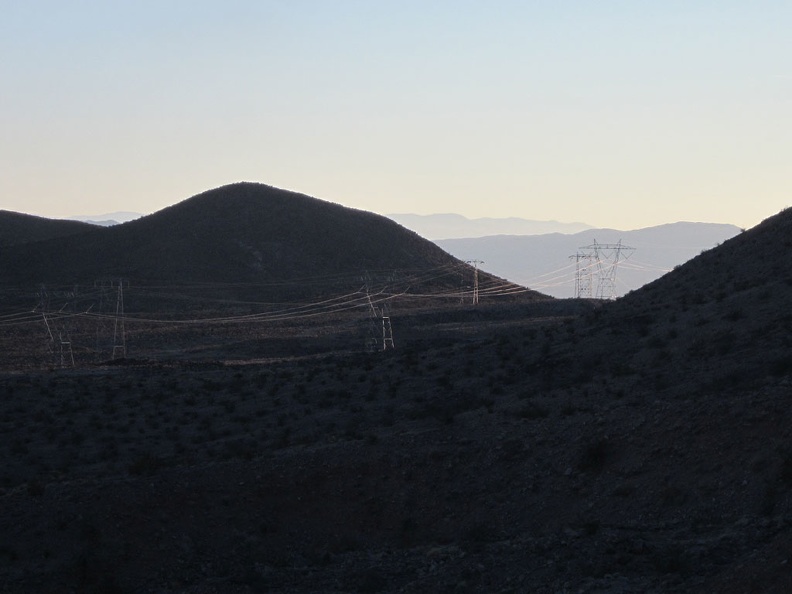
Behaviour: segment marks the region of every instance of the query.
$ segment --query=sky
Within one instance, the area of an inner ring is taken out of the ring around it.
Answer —
[[[457,213],[470,217],[519,217],[631,229],[683,220],[728,223],[748,228],[792,204],[792,8],[790,0],[597,0],[155,0],[0,0],[0,208],[54,218],[124,211],[150,213],[227,182],[257,181],[376,213]]]

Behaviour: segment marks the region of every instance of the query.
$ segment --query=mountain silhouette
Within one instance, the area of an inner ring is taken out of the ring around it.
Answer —
[[[429,241],[386,218],[262,184],[243,182],[212,189],[148,216],[121,225],[105,228],[63,221],[51,222],[49,236],[31,224],[30,237],[14,239],[15,245],[0,255],[0,278],[9,284],[54,283],[89,283],[99,278],[123,278],[135,283],[273,284],[315,279],[326,290],[357,285],[368,274],[376,278],[401,278],[401,287],[459,288],[459,274],[450,271],[470,268]],[[494,277],[482,273],[481,282],[498,282]],[[417,286],[411,279],[421,276]],[[82,233],[68,235],[74,229]]]
[[[496,218],[489,217],[470,219],[458,214],[448,213],[444,214],[419,215],[415,214],[387,214],[389,218],[406,227],[433,241],[449,239],[486,237],[496,235],[533,235],[555,233],[561,233],[565,234],[576,233],[592,228],[592,226],[579,222],[565,223],[567,222],[531,220],[516,217]]]

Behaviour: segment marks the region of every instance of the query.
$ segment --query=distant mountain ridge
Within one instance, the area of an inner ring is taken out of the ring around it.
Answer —
[[[462,260],[476,259],[484,260],[483,269],[511,281],[559,298],[574,297],[575,263],[570,259],[580,248],[594,243],[613,244],[622,241],[623,245],[636,248],[632,253],[625,251],[623,256],[628,258],[617,267],[617,297],[638,288],[656,279],[702,252],[739,234],[741,229],[733,225],[689,222],[679,222],[631,231],[623,231],[611,229],[591,229],[575,234],[519,235],[437,240],[436,244]]]
[[[135,220],[146,215],[141,213],[125,211],[119,211],[115,212],[98,215],[78,215],[69,217],[65,220],[79,221],[101,226],[111,226]]]
[[[386,216],[407,228],[412,230],[422,236],[432,240],[437,240],[457,238],[472,238],[496,235],[532,235],[554,233],[564,233],[569,234],[591,229],[592,226],[580,222],[566,223],[555,221],[547,221],[531,220],[517,217],[495,218],[490,217],[470,219],[458,214],[446,213],[442,214],[421,215],[413,214],[390,214]]]

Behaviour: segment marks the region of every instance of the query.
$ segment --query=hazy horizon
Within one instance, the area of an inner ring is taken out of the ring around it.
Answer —
[[[0,208],[54,218],[115,211],[154,212],[209,189],[238,181],[257,181],[374,213],[458,213],[464,216],[586,222],[593,226],[637,228],[685,220],[752,226],[790,205],[788,164],[792,159],[792,36],[792,5],[779,1],[705,3],[675,1],[658,4],[611,2],[402,2],[320,1],[142,2],[121,6],[90,0],[78,5],[46,0],[6,5],[0,31],[3,76]]]
[[[467,223],[474,224],[490,222],[496,223],[509,221],[566,226],[571,230],[559,231],[552,231],[545,233],[507,233],[513,235],[535,235],[557,233],[572,235],[585,230],[594,231],[600,230],[623,231],[637,231],[649,228],[673,225],[683,223],[734,226],[730,223],[721,223],[709,221],[669,221],[642,227],[632,228],[618,228],[611,225],[596,227],[588,224],[584,221],[563,221],[556,219],[539,220],[520,217],[467,217],[458,213],[448,212],[423,214],[410,213],[386,213],[381,215],[390,218],[400,224],[409,228],[411,227],[398,219],[402,217],[416,217],[427,219],[427,225],[431,225],[430,220],[434,217],[460,217]],[[88,222],[103,222],[109,220],[115,220],[118,224],[159,212],[144,213],[133,211],[116,211],[105,213],[83,213],[62,217],[51,217],[60,220],[76,220]],[[437,240],[457,238],[469,238],[470,236],[462,235],[456,236],[430,237],[424,236],[431,240]],[[488,235],[476,235],[476,237],[484,237]],[[580,226],[576,231],[574,226]]]

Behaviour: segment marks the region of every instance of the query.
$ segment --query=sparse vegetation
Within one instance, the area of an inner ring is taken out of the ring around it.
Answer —
[[[792,236],[792,216],[767,224],[768,239],[754,242],[753,229],[648,287],[608,304],[520,300],[469,307],[434,301],[392,305],[397,350],[364,354],[356,310],[318,320],[204,327],[136,327],[139,359],[47,369],[30,364],[41,342],[5,351],[0,408],[0,580],[5,591],[190,591],[243,589],[284,592],[393,591],[530,591],[546,589],[629,591],[785,591],[785,553],[792,541],[788,517],[792,505],[789,390],[792,357],[791,289],[782,271],[770,279],[741,261],[741,249],[755,262],[767,262],[760,252]],[[19,334],[10,334],[2,344],[22,345]],[[183,300],[211,309],[211,301]]]

